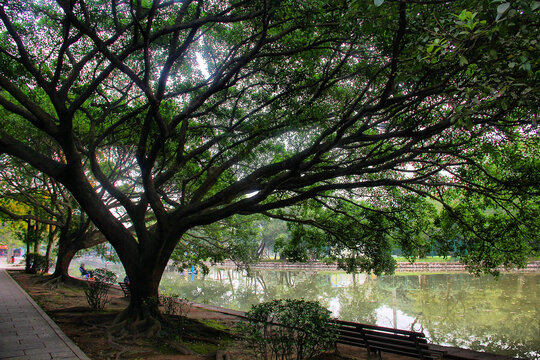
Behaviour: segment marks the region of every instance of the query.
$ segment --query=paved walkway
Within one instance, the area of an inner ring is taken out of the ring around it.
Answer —
[[[0,360],[43,360],[58,359],[81,360],[90,360],[58,327],[39,307],[21,287],[9,276],[5,270],[8,265],[4,263],[5,259],[0,257]]]

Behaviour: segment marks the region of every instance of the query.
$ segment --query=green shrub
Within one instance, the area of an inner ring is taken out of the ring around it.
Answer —
[[[92,274],[95,280],[98,281],[106,283],[110,285],[114,284],[115,283],[117,279],[117,275],[113,272],[109,270],[101,268],[98,268],[94,270],[93,269]]]
[[[85,291],[86,298],[88,303],[92,309],[98,310],[102,310],[109,301],[108,292],[111,286],[116,280],[117,276],[112,272],[106,269],[99,268],[92,271],[94,281],[88,281]]]
[[[329,311],[315,301],[287,299],[288,300],[276,300],[252,306],[251,310],[246,313],[248,321],[242,328],[245,338],[258,357],[266,360],[279,359],[295,359],[300,360],[309,359],[333,347],[337,338],[337,330]]]
[[[169,296],[164,295],[160,295],[160,302],[164,309],[164,313],[168,315],[178,315],[182,317],[186,317],[191,308],[191,302],[184,298],[180,298],[178,295],[174,294]]]
[[[48,271],[49,267],[49,263],[47,257],[38,253],[29,253],[25,254],[26,260],[26,267],[25,272],[30,273],[34,273],[32,274],[38,273],[42,274]]]

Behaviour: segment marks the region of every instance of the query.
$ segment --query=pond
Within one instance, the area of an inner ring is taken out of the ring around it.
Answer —
[[[250,277],[245,272],[222,268],[212,268],[207,276],[169,271],[164,274],[159,290],[165,294],[175,294],[194,301],[239,310],[249,310],[251,305],[264,301],[283,298],[302,298],[321,301],[339,319],[424,332],[432,343],[459,347],[522,358],[540,359],[540,273],[503,273],[498,280],[490,276],[475,277],[467,273],[450,273],[398,274],[391,276],[375,276],[364,274],[348,274],[337,271],[301,271],[253,270]]]
[[[212,268],[210,274],[205,277],[198,275],[169,272],[164,275],[161,284],[162,291],[204,303],[240,310],[248,310],[252,304],[274,299],[287,298],[302,298],[319,301],[332,311],[335,317],[345,320],[424,332],[432,343],[459,347],[524,358],[540,358],[540,273],[504,273],[497,279],[489,276],[475,277],[466,273],[399,274],[379,277],[363,274],[348,274],[340,272],[288,271],[253,271],[251,276],[232,269]]]

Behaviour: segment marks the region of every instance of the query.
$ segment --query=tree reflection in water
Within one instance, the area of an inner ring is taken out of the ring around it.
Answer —
[[[201,302],[241,310],[248,310],[252,304],[274,299],[287,298],[302,298],[319,301],[330,309],[338,317],[345,320],[424,331],[433,343],[456,346],[506,355],[540,359],[540,274],[528,273],[502,274],[498,280],[488,276],[475,277],[465,273],[408,275],[404,274],[376,277],[364,274],[348,274],[341,272],[290,271],[252,271],[251,277],[231,269],[212,268],[207,277],[198,276],[192,279],[174,272],[166,273],[161,284],[162,290]]]

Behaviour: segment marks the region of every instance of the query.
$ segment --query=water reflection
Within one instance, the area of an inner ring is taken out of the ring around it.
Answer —
[[[540,359],[540,274],[503,274],[498,280],[488,276],[478,278],[465,273],[381,276],[377,277],[364,274],[349,274],[337,272],[291,271],[254,271],[250,276],[232,269],[213,268],[208,276],[170,272],[164,274],[161,285],[162,291],[175,294],[200,302],[241,310],[248,310],[252,304],[279,298],[302,298],[319,300],[340,319],[425,332],[433,343],[456,346],[506,355]]]

